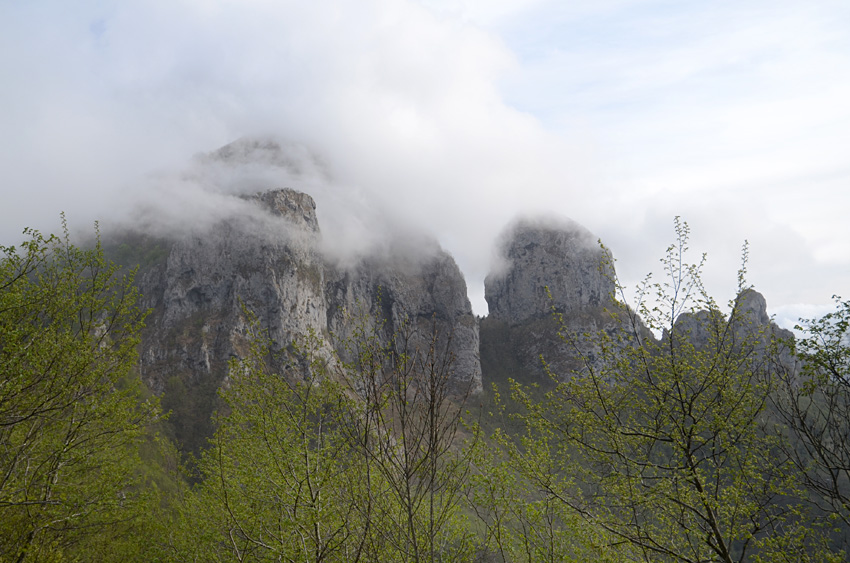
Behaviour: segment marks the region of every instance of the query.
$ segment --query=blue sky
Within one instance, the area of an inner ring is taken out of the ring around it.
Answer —
[[[692,225],[692,249],[709,253],[708,288],[722,300],[731,297],[743,240],[750,240],[750,279],[782,321],[823,311],[833,294],[850,295],[850,78],[850,3],[838,1],[651,2],[634,0],[560,1],[536,0],[320,0],[315,2],[178,0],[54,2],[6,0],[0,6],[0,197],[0,238],[12,243],[25,225],[54,231],[63,209],[74,225],[132,217],[136,205],[161,205],[164,216],[180,224],[216,207],[216,186],[184,181],[192,156],[247,135],[272,135],[308,146],[327,160],[334,180],[285,180],[314,194],[329,242],[369,245],[399,224],[434,233],[464,269],[475,311],[485,313],[482,280],[489,267],[493,242],[504,225],[519,213],[565,215],[587,226],[614,250],[622,280],[631,285],[652,269],[672,238],[673,216],[681,216]]]

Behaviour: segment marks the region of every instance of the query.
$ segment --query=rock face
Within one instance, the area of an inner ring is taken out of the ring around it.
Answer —
[[[767,312],[766,300],[763,295],[756,291],[751,289],[747,289],[738,296],[738,305],[745,319],[757,327],[767,327],[785,336],[793,336],[792,332],[780,328],[770,321],[770,317]]]
[[[453,384],[478,392],[481,388],[478,325],[468,301],[465,282],[454,260],[434,242],[377,258],[365,258],[350,268],[329,263],[319,251],[320,230],[312,197],[287,188],[258,194],[247,199],[255,205],[243,216],[234,216],[208,229],[172,243],[164,261],[146,270],[139,281],[145,307],[152,309],[141,347],[141,366],[144,379],[155,392],[165,392],[164,406],[173,410],[179,419],[183,410],[200,420],[177,420],[174,425],[188,434],[177,438],[193,447],[211,428],[198,412],[211,412],[216,389],[225,381],[228,359],[241,356],[247,346],[243,306],[255,314],[278,348],[287,348],[297,337],[312,333],[323,338],[329,357],[334,348],[344,354],[345,340],[351,337],[350,314],[359,311],[377,321],[385,341],[406,324],[415,331],[414,346],[425,346],[433,329],[448,344],[453,358]],[[193,405],[173,404],[179,396]]]
[[[179,442],[188,450],[198,449],[212,432],[209,415],[217,406],[217,389],[226,382],[229,359],[244,356],[248,343],[244,307],[253,312],[278,349],[286,349],[302,335],[315,334],[322,340],[319,352],[330,358],[350,356],[349,342],[359,337],[354,328],[365,322],[383,347],[396,335],[405,334],[411,347],[427,354],[436,333],[436,346],[452,358],[451,384],[458,390],[476,393],[482,389],[482,370],[489,383],[513,378],[550,383],[541,358],[557,378],[571,377],[597,365],[595,343],[581,335],[604,331],[613,336],[620,331],[640,331],[642,337],[654,338],[639,320],[630,325],[628,314],[612,300],[615,287],[612,259],[588,230],[570,221],[519,221],[506,230],[499,248],[500,267],[485,279],[485,295],[491,315],[479,321],[472,313],[463,277],[453,258],[431,239],[393,241],[379,253],[342,264],[323,255],[315,201],[308,194],[280,188],[237,200],[239,211],[200,231],[141,249],[145,266],[138,277],[144,307],[151,310],[140,348],[142,376],[151,388],[163,397]],[[769,321],[764,298],[752,290],[739,295],[740,324],[736,330],[753,335],[758,349],[766,346],[772,337],[792,338]],[[705,311],[680,316],[675,329],[685,331],[695,344],[708,339]],[[238,150],[221,158],[242,157]],[[553,318],[553,310],[560,314],[562,325]],[[277,148],[261,146],[273,156]],[[788,353],[783,361],[794,362]]]
[[[499,256],[503,266],[485,279],[485,296],[490,307],[490,315],[480,323],[481,359],[485,379],[499,381],[510,377],[528,382],[552,383],[543,366],[545,361],[552,375],[559,379],[580,375],[585,370],[600,367],[594,336],[603,330],[617,343],[618,336],[639,335],[643,339],[656,339],[641,321],[613,302],[614,272],[610,256],[595,243],[595,237],[582,227],[572,222],[563,222],[559,224],[523,221],[508,229],[502,239]],[[736,345],[748,347],[745,353],[780,363],[781,368],[793,373],[796,368],[790,350],[780,350],[778,355],[768,350],[772,342],[793,339],[793,334],[771,323],[764,296],[752,290],[745,290],[738,296],[732,328]],[[727,321],[720,312],[697,311],[680,315],[673,329],[697,347],[709,344],[718,327]],[[560,323],[553,318],[553,310],[560,315]]]
[[[778,354],[772,356],[780,365],[782,369],[795,376],[799,374],[800,366],[787,343],[794,342],[795,337],[793,332],[782,328],[772,321],[767,312],[766,300],[763,295],[749,288],[741,293],[738,297],[746,328],[743,329],[753,331],[759,335],[759,353],[764,353],[767,347],[771,341],[778,344]]]
[[[613,272],[609,258],[599,246],[594,236],[583,227],[573,222],[545,223],[521,221],[508,230],[502,241],[500,256],[506,263],[506,271],[490,274],[485,281],[485,295],[492,318],[515,326],[532,319],[550,315],[552,308],[568,314],[605,306],[614,290]]]
[[[423,255],[392,255],[388,257],[366,259],[354,268],[339,269],[329,276],[327,294],[331,305],[328,312],[328,327],[341,341],[352,337],[350,320],[346,313],[357,312],[383,320],[382,335],[388,341],[393,334],[410,333],[412,348],[427,353],[435,329],[442,349],[447,346],[453,360],[454,385],[457,390],[469,390],[476,393],[482,388],[481,376],[478,321],[474,316],[468,299],[465,281],[453,258],[438,246]]]
[[[516,365],[532,379],[547,380],[541,357],[547,362],[553,374],[563,377],[583,369],[584,362],[577,350],[592,360],[593,352],[578,341],[583,333],[615,329],[620,323],[612,306],[612,297],[615,286],[610,257],[601,249],[593,235],[583,227],[571,221],[539,222],[526,220],[517,223],[508,229],[502,238],[498,254],[503,266],[485,279],[485,295],[491,314],[481,323],[481,338],[501,341],[501,361],[493,362],[490,355],[482,358],[486,374],[497,372],[504,364]],[[562,315],[568,339],[558,337],[559,327],[553,318],[553,309]]]
[[[291,189],[283,189],[259,193],[253,196],[254,200],[260,202],[265,209],[275,216],[283,218],[292,226],[303,231],[309,235],[318,234],[320,230],[316,214],[316,204],[311,196]]]
[[[790,373],[796,373],[798,368],[790,349],[782,343],[794,341],[793,332],[782,328],[772,322],[767,312],[766,300],[763,295],[752,289],[746,289],[737,296],[735,306],[736,312],[732,319],[731,326],[735,344],[746,347],[745,354],[753,354],[757,357],[766,358],[779,363],[781,368]],[[684,313],[676,319],[674,330],[686,336],[687,340],[698,348],[709,344],[713,337],[713,317],[709,311],[702,310],[691,313]],[[769,347],[774,342],[778,347],[777,353],[770,353]],[[665,331],[661,339],[670,337]],[[725,322],[725,317],[718,321]]]
[[[255,312],[276,342],[287,345],[293,334],[304,334],[311,329],[321,333],[326,315],[323,262],[315,247],[318,228],[313,199],[290,189],[254,196],[254,203],[283,220],[277,229],[257,229],[256,217],[235,218],[218,224],[211,230],[174,242],[164,264],[142,277],[140,288],[154,314],[142,346],[142,362],[149,383],[155,391],[163,391],[166,378],[181,370],[187,371],[192,379],[207,378],[214,374],[220,379],[227,360],[237,352],[243,336],[242,305]]]

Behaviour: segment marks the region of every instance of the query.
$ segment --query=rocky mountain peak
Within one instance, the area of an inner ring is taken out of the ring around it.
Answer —
[[[274,215],[284,218],[290,223],[309,232],[316,233],[320,231],[316,211],[316,204],[312,197],[304,193],[288,188],[284,188],[258,193],[249,199],[257,202]]]
[[[745,289],[737,296],[735,306],[735,315],[733,321],[733,328],[742,334],[759,332],[780,334],[784,336],[791,333],[780,328],[772,322],[767,312],[766,300],[762,294],[752,289]],[[694,343],[701,346],[708,343],[712,335],[712,323],[725,323],[726,319],[719,311],[698,310],[683,313],[675,320],[674,329],[687,336]]]
[[[417,252],[363,257],[347,268],[328,260],[314,240],[319,231],[315,202],[309,195],[290,189],[277,189],[247,197],[269,211],[273,216],[257,225],[241,220],[225,220],[168,244],[162,260],[148,267],[139,279],[140,291],[152,312],[141,345],[141,368],[144,379],[155,392],[165,394],[164,405],[175,412],[173,419],[185,434],[178,437],[183,444],[197,449],[211,430],[208,417],[214,406],[215,389],[226,382],[229,359],[241,357],[247,347],[243,306],[252,311],[277,350],[286,350],[301,337],[313,333],[321,338],[321,354],[325,357],[344,356],[357,338],[369,338],[357,332],[358,323],[371,322],[382,350],[400,333],[418,354],[427,354],[433,346],[428,335],[439,335],[438,349],[452,359],[450,383],[459,390],[480,391],[479,326],[468,301],[465,281],[453,258],[434,241],[416,242]],[[287,236],[277,236],[276,220],[280,222]],[[271,366],[282,371],[283,364]]]
[[[506,229],[497,252],[502,266],[485,278],[485,294],[491,314],[481,322],[482,368],[495,379],[516,378],[517,374],[505,373],[503,366],[514,366],[514,372],[523,373],[527,381],[546,383],[552,381],[544,369],[540,357],[544,358],[552,374],[560,378],[570,377],[595,361],[594,346],[580,335],[624,330],[624,319],[611,300],[615,287],[612,260],[589,231],[569,219],[539,221],[523,220]],[[552,308],[563,315],[558,322],[553,317]],[[568,338],[561,338],[560,334],[570,334]]]
[[[771,357],[776,360],[790,373],[794,373],[797,369],[796,361],[786,343],[794,340],[793,333],[780,327],[772,321],[767,312],[766,299],[762,294],[752,289],[744,289],[736,298],[734,312],[729,325],[738,344],[748,346],[750,352],[766,358]],[[712,341],[717,339],[718,327],[725,329],[730,319],[718,310],[698,310],[681,314],[674,323],[673,330],[698,348],[711,345]],[[772,356],[767,352],[772,345],[778,345],[778,355]],[[670,338],[669,331],[663,331],[662,340]]]
[[[575,312],[591,307],[601,307],[607,304],[614,289],[613,270],[609,256],[600,247],[591,232],[571,220],[541,221],[524,220],[517,223],[507,230],[498,251],[505,266],[503,270],[492,273],[485,279],[485,297],[488,303],[491,317],[515,325],[536,317],[547,316],[553,307],[563,313]]]
[[[770,317],[767,312],[766,300],[762,294],[752,289],[746,289],[739,294],[738,298],[738,306],[743,315],[747,316],[756,326],[765,326],[771,323]]]
[[[321,177],[328,177],[329,173],[325,164],[321,158],[308,147],[299,143],[289,142],[272,138],[260,138],[244,137],[230,143],[210,153],[196,155],[196,160],[209,164],[213,163],[233,167],[249,167],[258,165],[277,169],[283,171],[296,178],[306,176],[317,175]]]

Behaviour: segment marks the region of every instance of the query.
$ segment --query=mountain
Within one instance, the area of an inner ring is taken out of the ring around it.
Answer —
[[[585,369],[584,360],[594,358],[593,348],[585,343],[583,336],[600,330],[617,331],[626,320],[613,302],[615,287],[613,262],[610,255],[587,229],[570,220],[525,220],[515,222],[506,229],[499,242],[498,251],[500,266],[485,278],[485,296],[491,314],[481,322],[482,362],[486,373],[501,381],[507,377],[546,384],[551,380],[544,370],[543,359],[553,373],[562,378]],[[564,326],[560,326],[555,314],[559,314]],[[491,348],[490,341],[499,343],[496,348]],[[491,353],[483,354],[485,348]]]
[[[142,254],[155,256],[142,269],[137,280],[144,307],[151,311],[140,349],[142,377],[151,389],[162,396],[163,406],[171,412],[177,440],[189,449],[197,449],[212,432],[210,417],[217,404],[216,390],[227,382],[228,360],[245,354],[248,343],[244,308],[252,312],[269,335],[276,349],[285,350],[306,334],[317,334],[323,341],[321,352],[329,358],[348,356],[356,325],[366,323],[385,348],[395,334],[406,333],[411,349],[427,352],[433,331],[453,359],[450,383],[456,388],[474,393],[481,391],[478,321],[472,313],[464,279],[453,258],[434,241],[424,239],[344,264],[323,255],[315,202],[309,195],[290,189],[277,189],[243,198],[250,204],[242,215],[236,214],[206,228],[173,240],[145,241]]]
[[[218,408],[217,390],[227,383],[228,361],[245,355],[249,337],[244,310],[251,310],[278,350],[287,350],[309,333],[322,340],[318,352],[330,361],[352,359],[351,343],[365,336],[357,331],[364,326],[384,348],[399,334],[407,336],[410,349],[428,352],[434,332],[438,335],[437,345],[452,359],[451,386],[477,395],[485,384],[505,382],[509,377],[525,383],[553,383],[543,364],[560,380],[581,373],[598,362],[594,336],[601,330],[612,336],[636,331],[646,338],[654,338],[638,317],[614,302],[615,276],[612,256],[587,229],[569,220],[518,220],[506,228],[498,243],[498,262],[484,282],[489,315],[481,320],[472,314],[465,281],[455,261],[435,240],[420,236],[394,236],[378,250],[340,260],[325,247],[313,197],[287,187],[231,197],[234,211],[167,237],[122,233],[110,249],[117,262],[141,265],[137,280],[144,307],[151,311],[140,347],[141,376],[170,412],[176,440],[187,450],[198,450],[213,431],[210,415]],[[291,179],[314,169],[325,175],[320,159],[274,143],[242,140],[200,158],[220,166],[243,165],[257,160],[287,170]],[[751,290],[739,296],[748,321],[740,330],[761,331],[765,345],[771,336],[790,337],[769,321],[763,296]],[[682,315],[676,324],[699,341],[703,312]],[[283,371],[281,360],[273,368]]]
[[[605,331],[615,345],[623,335],[639,335],[643,339],[657,339],[638,316],[615,301],[616,279],[612,256],[587,229],[570,220],[525,220],[516,221],[505,230],[498,244],[498,266],[485,280],[485,296],[491,313],[480,322],[481,359],[485,382],[503,382],[509,377],[522,382],[553,385],[552,377],[563,380],[599,366],[597,334]],[[755,348],[752,352],[764,354],[771,341],[793,340],[793,334],[772,322],[767,312],[765,297],[748,288],[739,295],[736,303],[741,315],[731,324],[740,342],[746,340]],[[699,347],[708,344],[709,311],[681,313],[673,327]],[[784,348],[778,357],[786,369],[794,371],[796,367],[789,350]]]

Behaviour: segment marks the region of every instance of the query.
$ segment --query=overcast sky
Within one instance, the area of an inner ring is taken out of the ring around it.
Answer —
[[[822,0],[649,1],[627,0],[310,0],[138,0],[0,0],[0,243],[16,243],[25,225],[55,232],[62,209],[75,226],[124,215],[141,200],[158,201],[174,218],[209,213],[218,200],[201,207],[185,194],[185,183],[172,181],[197,153],[210,151],[243,136],[272,136],[304,145],[324,159],[333,181],[315,194],[326,236],[343,242],[369,230],[373,220],[344,218],[355,209],[378,209],[395,222],[435,234],[464,270],[475,311],[486,313],[482,282],[490,264],[493,240],[517,213],[565,215],[584,225],[613,249],[622,281],[632,285],[653,269],[673,237],[673,217],[679,215],[691,225],[693,250],[708,252],[708,288],[722,301],[733,295],[742,242],[750,242],[749,278],[780,320],[824,312],[832,293],[850,297],[850,59],[850,2]]]

